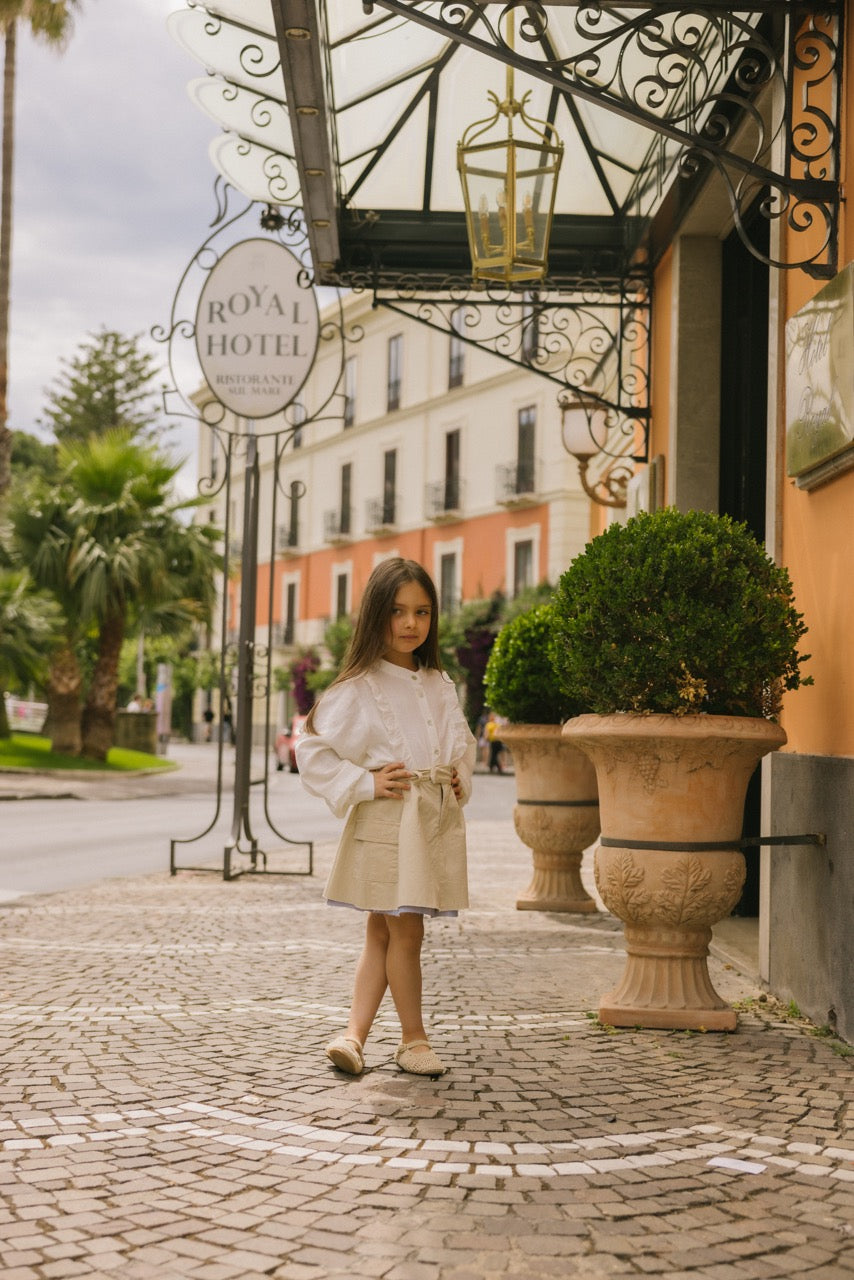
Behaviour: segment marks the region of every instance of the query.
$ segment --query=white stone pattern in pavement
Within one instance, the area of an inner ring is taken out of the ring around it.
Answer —
[[[478,1174],[506,1182],[515,1178],[550,1178],[563,1175],[593,1178],[623,1170],[648,1171],[653,1178],[662,1167],[691,1162],[734,1175],[789,1172],[832,1181],[854,1181],[854,1150],[833,1146],[799,1142],[711,1125],[611,1134],[550,1143],[420,1139],[371,1135],[291,1121],[271,1119],[211,1102],[189,1101],[183,1104],[93,1111],[90,1115],[37,1112],[14,1120],[0,1118],[0,1148],[11,1153],[93,1144],[104,1146],[131,1138],[180,1138],[283,1158],[289,1163],[318,1162],[322,1165],[367,1165],[451,1174]]]

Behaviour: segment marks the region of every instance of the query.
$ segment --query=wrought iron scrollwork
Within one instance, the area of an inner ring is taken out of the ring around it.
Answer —
[[[411,276],[401,278],[396,288],[374,287],[375,303],[486,351],[511,364],[528,369],[554,383],[563,397],[577,392],[595,400],[608,415],[609,437],[637,442],[631,453],[638,459],[645,458],[649,414],[650,346],[650,281],[642,273],[624,280],[619,290],[607,290],[594,281],[572,293],[544,290],[523,294],[493,282],[474,287],[468,278],[447,278],[434,293],[426,282]]]
[[[819,278],[835,274],[839,194],[839,110],[843,0],[809,0],[796,6],[787,0],[753,0],[737,11],[722,4],[619,4],[610,0],[548,9],[543,3],[514,0],[500,9],[469,0],[445,0],[437,6],[424,6],[417,0],[373,0],[380,6],[514,67],[568,95],[625,118],[651,132],[649,146],[637,173],[625,211],[648,217],[668,181],[709,164],[723,179],[738,232],[750,251],[773,266],[801,269]],[[786,257],[767,257],[752,242],[746,216],[758,197],[763,217],[786,227]],[[512,9],[520,14],[514,49],[505,35],[507,15]]]

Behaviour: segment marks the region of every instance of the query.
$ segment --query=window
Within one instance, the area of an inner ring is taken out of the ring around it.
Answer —
[[[389,339],[388,348],[387,404],[387,412],[395,411],[400,407],[401,395],[402,350],[403,340],[402,335],[398,334]]]
[[[336,620],[346,616],[348,614],[349,576],[346,571],[337,573],[335,579],[335,614]]]
[[[286,586],[284,623],[283,628],[283,645],[290,645],[294,644],[296,621],[296,601],[297,585],[295,581],[290,581]]]
[[[533,586],[534,547],[533,540],[516,541],[513,550],[513,597],[517,596],[525,589]]]
[[[303,441],[303,437],[302,424],[306,421],[307,413],[305,406],[299,400],[293,404],[292,419],[294,429],[292,438],[293,448],[298,449],[302,447]]]
[[[356,356],[351,356],[345,360],[344,369],[344,399],[343,422],[344,428],[353,427],[355,420],[356,398]]]
[[[290,494],[289,498],[290,506],[289,522],[287,536],[287,546],[293,548],[299,547],[299,502],[305,488],[300,481],[292,481],[290,487]]]
[[[460,504],[460,430],[456,429],[446,434],[445,457],[444,502],[444,510],[456,510]]]
[[[457,611],[458,603],[457,572],[457,553],[446,553],[441,555],[439,577],[439,597],[440,613],[445,614],[451,614]]]
[[[464,332],[467,311],[465,306],[459,306],[453,312],[451,318],[451,330],[449,352],[449,365],[448,384],[450,390],[463,384],[464,370],[465,343],[460,335]]]
[[[396,521],[396,471],[397,449],[385,451],[383,461],[382,524],[387,526],[394,525]]]
[[[522,312],[522,330],[521,353],[524,360],[530,362],[534,360],[538,351],[540,340],[540,314],[536,304],[536,294],[525,291]]]
[[[341,468],[340,502],[339,521],[339,533],[348,535],[351,531],[351,495],[352,463],[344,463]]]
[[[530,493],[534,491],[534,469],[536,410],[535,406],[528,406],[519,410],[518,416],[517,443],[516,493]]]

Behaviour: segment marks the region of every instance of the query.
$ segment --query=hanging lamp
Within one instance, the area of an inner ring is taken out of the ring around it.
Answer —
[[[487,95],[496,108],[491,116],[468,125],[457,145],[457,164],[462,186],[474,281],[495,280],[508,285],[543,281],[548,269],[548,252],[558,179],[564,148],[551,123],[531,118],[525,109],[532,92],[526,92],[520,101],[514,95],[514,68],[508,64],[504,100],[491,91]],[[508,48],[513,51],[513,13],[508,16]]]

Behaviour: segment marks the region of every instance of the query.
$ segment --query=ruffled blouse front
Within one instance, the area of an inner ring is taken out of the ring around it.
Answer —
[[[382,660],[369,672],[332,686],[323,694],[314,717],[315,734],[302,734],[295,749],[302,783],[309,792],[323,799],[336,816],[342,817],[350,806],[375,798],[372,771],[399,760],[411,771],[428,770],[441,765],[456,766],[462,786],[461,804],[469,798],[476,750],[475,740],[463,716],[455,686],[448,676],[434,669],[421,668],[414,672]]]

